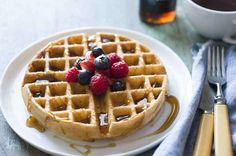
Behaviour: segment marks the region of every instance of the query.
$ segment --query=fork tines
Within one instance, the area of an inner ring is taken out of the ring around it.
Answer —
[[[225,51],[223,46],[217,45],[213,45],[208,48],[208,76],[225,77],[225,66],[224,55]]]

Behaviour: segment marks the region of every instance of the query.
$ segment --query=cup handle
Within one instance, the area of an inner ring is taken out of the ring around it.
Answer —
[[[234,34],[230,34],[225,36],[223,39],[224,42],[232,44],[236,44],[236,33]],[[236,20],[235,18],[232,22],[233,25],[235,25],[235,30],[236,28]]]

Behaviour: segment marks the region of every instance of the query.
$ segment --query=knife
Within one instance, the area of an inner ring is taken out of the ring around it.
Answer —
[[[200,122],[198,130],[198,133],[194,148],[193,155],[194,156],[210,156],[211,154],[212,145],[214,126],[214,97],[213,92],[210,87],[206,80],[201,97],[201,101],[200,102],[199,107],[203,112]]]

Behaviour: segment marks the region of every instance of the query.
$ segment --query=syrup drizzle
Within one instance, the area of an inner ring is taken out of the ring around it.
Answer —
[[[39,92],[32,92],[33,97],[44,97],[45,93],[41,91],[37,91]]]
[[[135,50],[133,49],[129,49],[131,50],[123,50],[124,53],[135,53]]]
[[[135,107],[136,113],[138,114],[144,111],[145,109],[145,107]]]
[[[91,145],[84,145],[80,144],[72,143],[66,139],[59,136],[57,136],[55,135],[54,137],[65,142],[69,144],[69,148],[70,147],[79,153],[85,156],[86,156],[91,153],[91,149],[96,149],[111,148],[116,146],[116,144],[114,143],[110,143],[108,144],[95,146]],[[82,148],[85,150],[80,149]]]
[[[161,84],[157,82],[154,82],[152,85],[153,88],[156,88],[161,87]]]
[[[119,121],[126,120],[131,117],[129,116],[131,115],[127,114],[125,115],[121,115],[116,117],[116,121]]]
[[[156,135],[163,132],[167,129],[168,129],[175,119],[179,111],[179,104],[178,100],[175,96],[169,95],[171,96],[166,96],[166,102],[168,102],[171,106],[171,111],[168,117],[162,125],[162,126],[153,132],[143,136],[137,139],[140,139],[148,137],[155,135]]]
[[[45,130],[44,126],[40,123],[39,122],[35,117],[31,116],[26,120],[26,125],[31,128],[35,128],[36,129],[40,132],[44,132]]]
[[[47,77],[43,78],[40,78],[35,80],[35,83],[42,83],[53,82],[57,81],[52,77]]]
[[[179,111],[179,104],[178,100],[175,96],[169,95],[171,96],[166,96],[166,102],[168,102],[171,106],[171,112],[168,117],[162,125],[161,127],[154,131],[135,140],[134,141],[138,140],[155,135],[156,135],[163,132],[167,129],[168,129],[175,119]],[[115,143],[111,143],[104,145],[97,146],[89,145],[84,145],[72,143],[69,141],[63,138],[58,136],[54,136],[54,137],[63,141],[69,144],[69,148],[70,147],[75,150],[79,153],[85,156],[89,155],[91,153],[91,149],[97,149],[108,148],[112,148],[116,146],[116,144]],[[40,132],[44,132],[45,130],[45,129],[37,120],[37,119],[32,116],[31,116],[27,119],[26,124],[29,128],[30,127],[34,128],[40,131]],[[81,148],[84,148],[84,150],[81,150]],[[104,117],[102,118],[105,118],[105,114]],[[101,120],[100,122],[102,122]]]
[[[68,106],[64,105],[60,105],[56,107],[56,111],[61,111],[66,110],[66,107]]]

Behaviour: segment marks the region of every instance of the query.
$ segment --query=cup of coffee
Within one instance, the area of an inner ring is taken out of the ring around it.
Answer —
[[[185,14],[188,19],[194,28],[202,35],[209,38],[214,39],[223,39],[231,41],[236,43],[236,41],[232,39],[232,36],[235,36],[236,32],[236,0],[184,0],[183,2]]]

